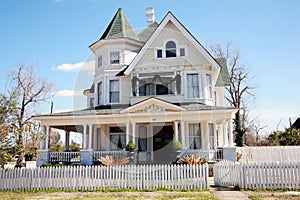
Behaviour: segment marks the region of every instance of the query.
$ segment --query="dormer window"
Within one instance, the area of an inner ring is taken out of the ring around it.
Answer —
[[[119,64],[120,62],[120,53],[118,52],[110,52],[110,64]]]
[[[176,46],[175,42],[171,41],[170,41],[166,43],[166,55],[167,59],[169,57],[176,57]]]

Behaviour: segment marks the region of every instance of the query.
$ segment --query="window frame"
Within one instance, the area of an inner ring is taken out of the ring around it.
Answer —
[[[97,83],[97,104],[98,106],[102,104],[103,104],[103,85],[102,81],[101,81]]]
[[[165,45],[165,57],[168,58],[176,58],[177,56],[177,46],[176,42],[172,40],[168,40]],[[176,45],[173,47],[167,47],[168,43],[169,45],[170,43]]]
[[[109,86],[108,95],[108,100],[109,104],[116,104],[120,103],[121,95],[121,88],[120,90],[121,86],[121,82],[120,79],[109,79],[108,82],[108,88]],[[111,90],[111,82],[113,81],[118,81],[118,90],[114,91]],[[118,101],[113,101],[115,102],[110,101],[112,100],[111,94],[113,93],[111,92],[118,92]]]
[[[189,130],[188,137],[189,145],[190,149],[203,149],[202,133],[201,124],[202,123],[189,123],[188,128],[189,126]],[[198,148],[196,147],[195,140],[196,138],[200,139],[200,148]],[[199,134],[198,136],[196,132],[194,132],[192,134],[192,130],[195,131],[196,129],[196,125],[197,126],[199,127],[197,127],[199,132]],[[192,142],[195,144],[193,145],[195,146],[192,146]],[[195,127],[191,128],[193,126],[195,126]],[[189,141],[193,141],[191,142]]]
[[[199,73],[195,73],[189,72],[191,73],[186,73],[186,98],[191,99],[197,99],[201,97],[201,93],[200,88],[201,90],[200,83],[201,85],[200,80],[200,75]],[[188,77],[190,76],[194,76],[192,75],[197,75],[197,79],[196,79],[198,83],[198,85],[189,85]],[[194,87],[195,89],[197,86],[198,91],[198,95],[196,96],[194,96]],[[193,92],[192,93],[193,95],[191,96],[189,96],[190,92],[189,94],[189,88],[192,88]]]
[[[121,63],[121,57],[120,59],[121,55],[120,57],[120,51],[112,51],[110,52],[109,53],[109,63],[112,65],[116,65]],[[113,60],[112,57],[113,54],[117,54],[118,56],[118,60]],[[117,61],[119,62],[116,62]]]
[[[113,126],[109,126],[109,146],[110,150],[122,150],[126,148],[126,128],[124,127]],[[114,137],[118,136],[118,143],[116,144],[112,142],[111,137],[111,136],[115,136]],[[122,146],[121,149],[118,145],[120,139],[122,144]],[[113,148],[113,146],[111,145],[115,145],[116,147],[117,148]],[[112,131],[113,128],[116,128],[115,131]],[[123,141],[121,138],[120,137],[124,138],[123,139]],[[124,142],[123,144],[122,141]],[[118,129],[120,130],[117,130]]]
[[[213,99],[213,91],[214,93],[213,89],[212,84],[213,86],[212,81],[212,74],[207,74],[209,73],[205,74],[205,86],[206,98],[209,99]],[[210,77],[209,80],[210,78],[209,82],[207,78]]]

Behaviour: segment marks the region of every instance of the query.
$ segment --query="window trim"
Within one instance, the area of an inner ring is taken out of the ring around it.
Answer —
[[[202,130],[202,126],[200,122],[195,122],[193,123],[194,122],[188,124],[188,126],[189,131],[188,132],[188,138],[189,144],[190,142],[190,138],[200,138],[200,148],[193,148],[196,149],[203,149],[203,143]],[[195,132],[194,131],[192,136],[191,134],[191,130],[190,126],[193,126],[191,125],[195,126],[197,125],[199,129],[198,128],[200,135],[196,136]],[[190,143],[189,146],[191,149],[191,145]]]
[[[103,83],[104,82],[100,81],[97,83],[97,104],[98,106],[103,104]],[[100,90],[99,89],[99,85],[101,85],[101,90]],[[102,99],[101,97],[100,99],[100,94],[101,94],[101,95]],[[101,103],[101,98],[102,100],[102,101]],[[98,91],[101,91],[101,93],[100,92]]]
[[[187,72],[185,76],[186,80],[185,82],[186,88],[186,95],[185,95],[187,99],[197,99],[201,98],[201,93],[202,95],[201,88],[201,81],[200,76],[202,76],[198,73],[192,72],[188,72],[188,74]],[[189,89],[188,80],[188,75],[197,75],[198,77],[198,97],[194,97],[193,95],[193,97],[189,97],[188,94],[188,87]]]
[[[109,61],[110,65],[117,65],[121,63],[121,55],[119,50],[114,50],[116,51],[110,51],[109,54]],[[113,53],[118,53],[118,59],[119,57],[118,63],[116,63],[112,62],[112,58],[111,58]]]
[[[212,101],[214,92],[213,87],[213,79],[212,74],[208,73],[206,73],[205,76],[205,94],[206,92],[205,96],[207,99],[211,99]],[[208,85],[207,77],[209,76],[210,78],[210,82]]]
[[[108,97],[107,102],[110,104],[117,104],[121,103],[121,79],[111,78],[112,79],[108,79]],[[119,83],[119,92],[118,90],[119,94],[119,97],[118,102],[111,102],[110,99],[111,101],[110,97],[111,99],[110,94],[111,93],[110,86],[110,82],[113,81],[118,81]]]
[[[178,56],[178,51],[177,47],[178,47],[177,43],[173,40],[168,40],[165,44],[164,49],[165,47],[165,58],[174,58],[178,57],[177,54]],[[172,43],[174,43],[175,47],[166,48],[168,47],[166,46],[170,43],[174,44]],[[169,52],[173,54],[175,54],[175,56],[167,56],[167,52]],[[175,49],[175,53],[173,52]]]

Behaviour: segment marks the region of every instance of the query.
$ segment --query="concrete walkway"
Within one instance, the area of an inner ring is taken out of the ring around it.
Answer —
[[[220,200],[249,200],[248,195],[240,191],[236,191],[232,189],[234,188],[228,187],[220,187],[214,186],[214,184],[213,177],[209,177],[210,191],[216,195]]]

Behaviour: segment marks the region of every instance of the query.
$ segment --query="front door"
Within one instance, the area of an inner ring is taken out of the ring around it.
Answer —
[[[173,140],[173,136],[174,132],[173,130],[173,126],[154,126],[153,129],[153,150],[156,151],[161,149],[167,145]]]

